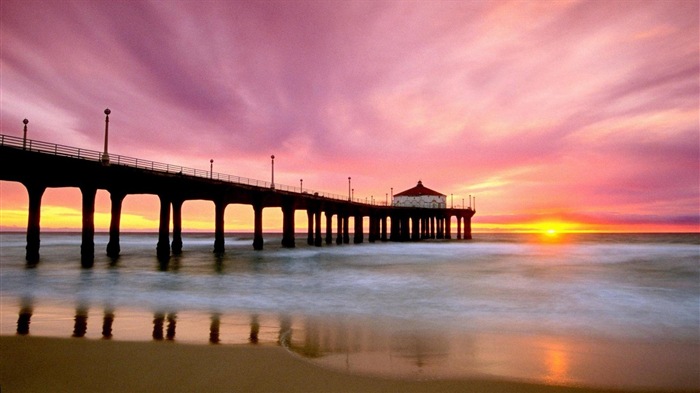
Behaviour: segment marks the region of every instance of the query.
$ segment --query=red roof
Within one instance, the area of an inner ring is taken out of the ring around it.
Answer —
[[[395,196],[422,196],[426,195],[443,196],[447,196],[436,191],[430,189],[424,186],[419,180],[417,186],[394,195]]]

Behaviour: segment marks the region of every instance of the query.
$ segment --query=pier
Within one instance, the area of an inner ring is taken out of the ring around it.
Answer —
[[[92,267],[94,260],[94,221],[96,190],[107,190],[111,200],[111,217],[106,254],[112,258],[118,258],[120,251],[120,219],[122,212],[122,202],[127,195],[138,194],[157,195],[160,201],[160,214],[156,252],[159,259],[164,260],[182,252],[182,204],[190,200],[204,200],[213,202],[215,213],[214,234],[214,253],[225,253],[224,234],[224,211],[229,204],[249,204],[254,212],[254,233],[252,247],[256,250],[263,250],[262,216],[264,208],[280,208],[283,214],[282,231],[282,247],[295,248],[295,210],[305,210],[308,218],[307,244],[319,247],[334,244],[350,244],[349,220],[354,220],[353,244],[364,243],[366,233],[368,242],[387,241],[401,242],[428,239],[452,239],[451,227],[452,217],[456,218],[457,228],[456,239],[471,239],[471,218],[475,213],[475,208],[419,207],[393,206],[389,203],[369,202],[345,196],[320,192],[235,176],[111,154],[101,152],[0,134],[0,180],[21,182],[27,190],[29,199],[28,212],[26,260],[31,264],[39,262],[41,211],[42,196],[47,188],[60,187],[80,188],[82,196],[82,230],[81,261],[82,267]],[[369,227],[365,230],[362,223],[368,217]],[[172,240],[170,230],[172,224]]]

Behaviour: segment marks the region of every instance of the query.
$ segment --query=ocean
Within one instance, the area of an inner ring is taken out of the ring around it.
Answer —
[[[80,268],[80,233],[41,233],[40,263],[28,268],[24,259],[26,241],[24,233],[1,233],[0,238],[0,334],[143,341],[150,340],[210,345],[215,344],[284,345],[295,355],[326,366],[354,372],[413,378],[493,377],[557,384],[631,388],[700,389],[700,234],[474,234],[474,240],[426,241],[411,243],[365,243],[357,245],[307,246],[304,235],[298,235],[294,250],[280,247],[281,235],[267,234],[263,251],[252,250],[252,234],[226,234],[226,254],[213,254],[213,234],[183,234],[183,253],[164,264],[156,259],[157,233],[122,233],[120,258],[111,261],[105,254],[108,234],[95,234],[95,266]]]

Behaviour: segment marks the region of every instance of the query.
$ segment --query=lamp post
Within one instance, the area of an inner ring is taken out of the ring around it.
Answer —
[[[104,110],[104,114],[106,115],[105,122],[105,129],[104,150],[101,159],[102,163],[105,164],[109,164],[108,145],[108,133],[109,115],[111,112],[109,108],[108,108]]]
[[[351,199],[351,200],[354,199],[354,188],[352,188]]]
[[[303,191],[303,179],[300,179],[300,193],[304,192]]]
[[[393,207],[393,196],[394,198],[393,193],[393,187],[391,187],[391,193],[392,205]]]
[[[24,126],[23,131],[23,150],[26,150],[26,146],[27,130],[28,119],[25,118],[23,121]]]
[[[271,175],[272,173],[271,180],[271,188],[273,189],[275,188],[274,181],[274,162],[275,156],[273,155],[271,155]]]
[[[352,200],[351,193],[351,177],[348,177],[348,196],[350,202]]]
[[[213,164],[214,160],[212,159],[210,159],[210,179],[214,178],[213,177]]]
[[[388,206],[388,193],[385,193],[385,205]]]
[[[451,195],[451,207],[453,210],[454,206],[454,198],[452,193]]]
[[[469,206],[470,210],[472,206],[472,197],[470,193],[469,195]]]

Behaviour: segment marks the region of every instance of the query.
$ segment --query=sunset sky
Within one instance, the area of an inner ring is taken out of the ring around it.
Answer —
[[[269,181],[271,153],[275,155],[275,182],[326,192],[346,195],[349,175],[357,197],[384,201],[393,186],[394,194],[414,186],[418,180],[447,196],[456,206],[476,195],[475,231],[511,230],[612,231],[700,231],[700,49],[698,1],[204,1],[59,1],[3,0],[0,4],[0,125],[2,134],[22,136],[22,119],[28,118],[30,139],[102,151],[105,108],[111,108],[109,153],[208,170],[211,158],[216,172]],[[42,229],[80,228],[80,192],[73,189],[49,189],[43,198]],[[21,184],[0,181],[0,230],[25,230],[27,195]],[[129,196],[124,203],[123,229],[157,230],[158,199],[153,196]],[[182,229],[213,230],[214,207],[210,201],[185,202]],[[228,206],[225,227],[230,230],[251,229],[253,213],[249,206]],[[109,195],[100,191],[97,203],[97,230],[109,228]],[[279,209],[265,209],[266,231],[281,227]]]

